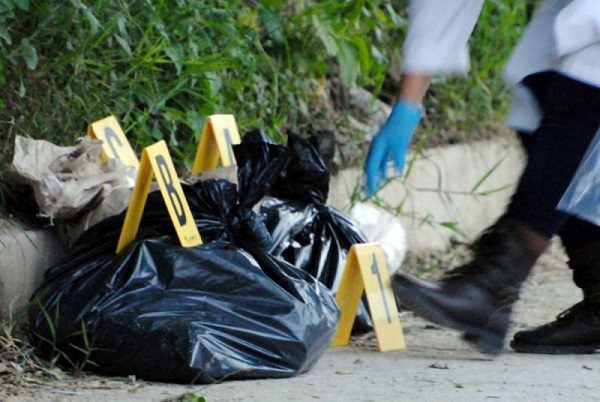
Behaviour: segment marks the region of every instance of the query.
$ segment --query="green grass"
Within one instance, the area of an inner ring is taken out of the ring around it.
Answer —
[[[3,373],[4,377],[5,383],[17,386],[27,382],[27,378],[35,377],[39,381],[47,382],[64,380],[67,376],[65,373],[58,369],[54,362],[41,359],[35,354],[33,346],[31,345],[23,331],[19,327],[13,317],[9,317],[5,319],[0,319],[0,363],[7,371]],[[8,398],[9,395],[3,394],[3,390],[0,386],[0,398]]]
[[[5,86],[0,103],[3,139],[17,133],[65,143],[84,133],[85,123],[112,113],[118,116],[133,143],[139,148],[163,138],[167,140],[178,161],[189,162],[205,115],[216,113],[235,113],[242,128],[258,126],[266,129],[273,138],[282,141],[285,128],[308,129],[315,113],[309,108],[332,64],[330,59],[339,56],[342,75],[347,85],[360,80],[368,83],[383,77],[383,64],[370,64],[373,45],[368,42],[368,32],[360,32],[363,16],[348,6],[325,13],[326,6],[305,6],[302,2],[186,1],[97,1],[84,3],[77,0],[65,1],[32,1],[26,11],[15,8],[15,17],[8,24],[12,44],[2,43],[6,54],[0,58],[4,71]],[[341,23],[340,15],[357,20],[358,29]],[[363,63],[356,63],[359,54]]]
[[[487,0],[470,43],[472,69],[467,77],[438,78],[433,87],[433,93],[428,97],[427,106],[430,126],[435,128],[442,127],[457,128],[467,132],[480,128],[483,123],[492,124],[503,117],[507,110],[509,98],[507,89],[501,77],[503,67],[509,56],[517,40],[521,35],[528,19],[533,1],[509,2],[502,0]]]
[[[189,165],[205,116],[214,113],[235,113],[242,130],[257,126],[265,129],[274,140],[283,141],[286,130],[307,133],[326,127],[342,125],[348,112],[345,102],[324,103],[322,97],[326,80],[339,78],[344,86],[361,85],[375,92],[396,86],[387,71],[390,59],[398,58],[406,28],[406,2],[380,0],[345,2],[329,0],[317,2],[272,0],[264,1],[220,0],[51,0],[0,0],[0,162],[8,156],[14,134],[43,138],[59,143],[69,143],[83,134],[87,122],[115,113],[137,150],[159,139],[166,139],[177,163]],[[431,134],[441,129],[473,131],[484,123],[497,121],[506,109],[507,95],[500,78],[500,69],[525,22],[530,1],[508,3],[498,0],[488,0],[472,41],[473,70],[469,78],[438,79],[426,103],[428,115],[423,132]]]

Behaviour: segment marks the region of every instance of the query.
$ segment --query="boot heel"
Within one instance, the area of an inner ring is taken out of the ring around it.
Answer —
[[[483,353],[495,356],[499,355],[502,351],[504,346],[504,336],[500,334],[494,333],[486,333],[477,335],[470,333],[465,333],[462,337],[464,341],[465,341]]]

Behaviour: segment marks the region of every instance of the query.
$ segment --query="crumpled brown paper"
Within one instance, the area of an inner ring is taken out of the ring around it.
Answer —
[[[188,174],[182,177],[182,181],[186,183],[191,185],[195,184],[199,182],[211,180],[216,179],[226,180],[233,184],[238,185],[238,168],[235,164],[234,166],[220,167],[205,172],[201,172],[195,175]]]
[[[44,140],[36,140],[17,136],[15,142],[15,153],[6,178],[10,182],[30,185],[39,208],[39,215],[54,220],[67,221],[76,217],[85,209],[93,209],[76,224],[70,223],[69,227],[77,231],[69,233],[70,243],[87,228],[103,219],[121,212],[127,207],[131,189],[135,183],[136,172],[134,168],[124,165],[117,160],[110,160],[106,163],[101,162],[102,142],[84,137],[75,146],[61,147]]]

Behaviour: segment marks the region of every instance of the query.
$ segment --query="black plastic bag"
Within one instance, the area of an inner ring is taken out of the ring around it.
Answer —
[[[316,277],[330,289],[337,290],[343,271],[350,247],[354,244],[367,242],[365,238],[355,224],[346,216],[334,208],[326,205],[284,200],[277,198],[270,197],[263,200],[260,211],[266,216],[266,224],[272,238],[271,246],[269,252],[273,255],[279,257]]]
[[[287,147],[271,143],[261,132],[247,133],[241,145],[234,146],[234,151],[238,165],[238,180],[240,187],[241,204],[249,209],[261,199],[260,212],[266,219],[266,226],[272,238],[269,252],[316,277],[330,288],[335,288],[341,277],[348,251],[353,244],[366,242],[366,239],[357,226],[344,214],[326,204],[329,187],[330,175],[316,148],[309,142],[294,135],[289,135]]]
[[[265,196],[260,205],[260,213],[266,217],[266,225],[272,239],[269,253],[284,260],[317,278],[329,288],[336,292],[342,276],[349,250],[353,244],[368,242],[355,223],[348,217],[333,207],[326,205],[329,188],[330,175],[316,148],[309,142],[295,135],[289,135],[287,147],[273,144],[262,134],[255,132],[245,136],[242,144],[234,147],[235,156],[238,161],[238,180],[240,184],[242,198],[247,194],[252,194],[252,201],[259,199],[258,194]],[[364,307],[361,305],[354,328],[355,333],[362,333],[372,329],[371,321]],[[252,202],[244,205],[251,206]]]
[[[209,383],[227,379],[288,377],[308,370],[329,346],[337,325],[338,310],[330,291],[310,275],[285,262],[270,255],[259,246],[269,245],[269,237],[259,216],[237,204],[235,185],[222,181],[211,181],[183,187],[205,243],[203,246],[185,249],[177,245],[159,193],[151,193],[142,222],[140,239],[115,256],[114,251],[123,216],[108,219],[84,234],[70,257],[47,273],[44,285],[34,294],[30,320],[33,340],[40,351],[49,357],[59,351],[65,359],[73,362],[90,361],[88,368],[100,373],[114,375],[135,375],[141,379],[188,383]]]

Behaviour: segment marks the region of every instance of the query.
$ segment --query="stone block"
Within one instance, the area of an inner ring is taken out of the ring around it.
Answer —
[[[45,271],[58,261],[64,254],[63,246],[54,232],[49,229],[29,229],[8,220],[0,219],[0,317],[4,319],[12,314],[14,319],[19,319],[22,312],[32,294],[42,282]]]

